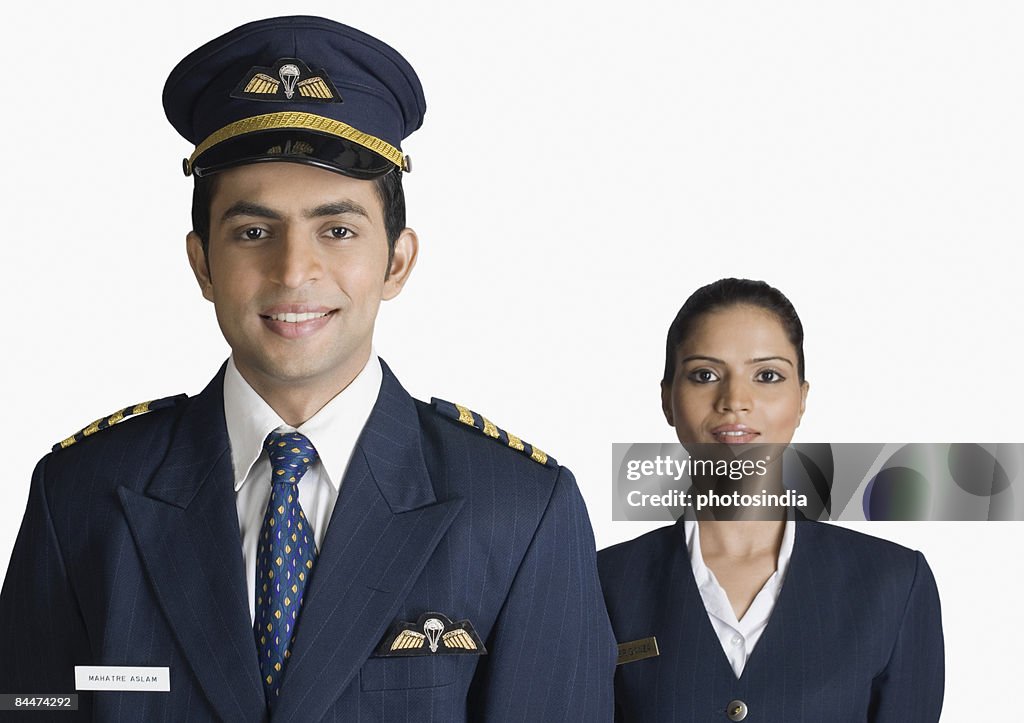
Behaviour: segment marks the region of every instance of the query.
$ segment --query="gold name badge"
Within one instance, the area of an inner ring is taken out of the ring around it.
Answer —
[[[618,652],[617,665],[621,665],[627,663],[658,656],[660,653],[655,636],[642,639],[618,644]]]

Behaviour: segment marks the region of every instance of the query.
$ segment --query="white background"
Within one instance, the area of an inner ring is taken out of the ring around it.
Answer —
[[[210,306],[200,298],[183,253],[192,190],[179,165],[191,149],[163,119],[160,94],[169,69],[191,49],[245,20],[292,12],[322,13],[365,30],[399,48],[421,75],[429,105],[425,126],[404,144],[416,168],[406,180],[410,222],[421,235],[421,261],[403,295],[382,309],[376,347],[415,396],[464,402],[572,467],[590,508],[599,548],[635,536],[653,525],[611,521],[610,465],[612,441],[673,441],[657,401],[665,332],[680,303],[698,286],[729,274],[766,279],[788,294],[804,320],[810,399],[797,441],[1023,441],[1019,425],[1024,326],[1020,320],[1022,169],[1024,165],[1024,6],[1014,2],[884,2],[666,3],[466,3],[123,3],[9,3],[0,21],[4,52],[0,122],[4,332],[0,408],[19,449],[5,451],[0,563],[5,566],[24,507],[31,469],[50,445],[96,418],[134,402],[202,388],[227,354]],[[872,525],[868,531],[922,550],[934,569],[943,601],[947,650],[946,722],[1005,715],[1007,697],[1019,688],[1022,527],[1018,522]]]

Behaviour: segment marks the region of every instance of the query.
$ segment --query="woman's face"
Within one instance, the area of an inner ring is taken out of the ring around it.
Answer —
[[[772,313],[759,307],[740,304],[716,310],[699,317],[688,337],[676,349],[676,366],[671,385],[662,387],[663,409],[668,423],[675,427],[680,443],[737,444],[764,442],[788,444],[801,420],[809,384],[798,381],[797,353],[778,318]]]

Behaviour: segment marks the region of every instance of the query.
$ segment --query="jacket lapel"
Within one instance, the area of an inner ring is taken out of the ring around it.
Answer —
[[[667,607],[662,611],[676,633],[672,639],[677,645],[697,650],[696,657],[703,662],[701,673],[705,678],[705,684],[709,680],[718,680],[735,681],[735,675],[708,614],[695,579],[684,529],[684,518],[680,517],[675,526],[680,544],[674,548],[675,566],[673,577],[682,583],[673,586],[673,593],[676,597],[676,605]]]
[[[229,446],[223,411],[223,368],[202,393],[189,402],[177,426],[167,455],[143,495],[123,487],[118,492],[152,587],[195,676],[218,715],[228,721],[259,721],[267,715],[249,613],[246,583],[233,488]]]
[[[462,506],[461,498],[437,502],[422,454],[419,421],[415,403],[382,361],[383,375],[381,391],[353,454],[311,580],[307,589],[279,699],[273,705],[274,721],[319,721],[352,680],[385,633],[405,597]]]
[[[800,660],[808,656],[805,644],[811,630],[817,628],[807,620],[808,611],[816,608],[805,603],[815,595],[815,588],[828,588],[822,585],[822,577],[827,574],[827,567],[815,565],[812,556],[821,547],[818,538],[819,529],[815,523],[808,522],[798,511],[793,550],[782,587],[762,635],[747,661],[742,678],[745,682],[768,679],[780,675],[781,671],[769,667],[773,661],[792,659]],[[823,648],[821,642],[816,642],[811,656],[817,657]]]

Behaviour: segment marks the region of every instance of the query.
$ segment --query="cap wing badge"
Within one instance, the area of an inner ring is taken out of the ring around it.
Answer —
[[[392,628],[379,645],[375,653],[379,657],[398,657],[440,654],[486,654],[486,649],[472,625],[467,619],[453,623],[447,616],[434,612],[427,612],[420,616],[416,623],[400,622]]]
[[[342,98],[325,72],[321,70],[311,70],[303,61],[293,58],[279,59],[272,67],[255,67],[249,70],[230,96],[241,99],[284,102],[293,100],[297,93],[302,101],[315,102],[342,102]]]

